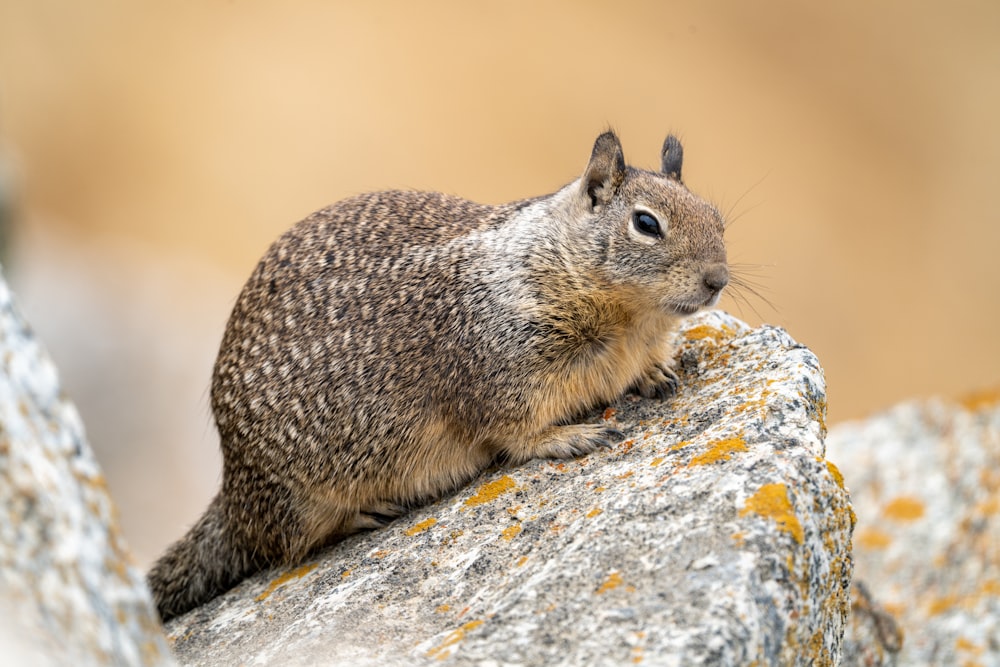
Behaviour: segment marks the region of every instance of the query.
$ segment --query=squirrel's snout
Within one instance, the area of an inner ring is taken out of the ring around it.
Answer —
[[[703,283],[713,294],[713,296],[718,295],[721,291],[729,282],[729,272],[726,264],[715,264],[706,269],[703,274]]]

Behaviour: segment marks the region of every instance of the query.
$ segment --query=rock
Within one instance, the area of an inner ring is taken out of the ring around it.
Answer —
[[[839,425],[828,436],[829,457],[839,463],[859,517],[854,542],[857,580],[864,582],[875,600],[896,619],[903,636],[902,649],[897,656],[868,643],[868,661],[850,664],[951,665],[1000,665],[1000,391],[971,397],[963,403],[933,401],[906,403],[864,421]],[[856,638],[853,627],[847,642],[851,654]]]
[[[87,443],[78,413],[61,392],[54,366],[14,306],[6,284],[0,276],[0,504],[7,514],[0,526],[0,653],[17,664],[88,665],[164,665],[173,663],[141,574],[133,565],[116,524],[115,511],[98,466]]]
[[[863,582],[855,580],[852,585],[851,598],[851,611],[845,633],[841,666],[846,667],[871,667],[895,665],[897,656],[901,648],[903,637],[895,618],[881,605],[873,599],[867,587]]]
[[[623,444],[573,461],[542,461],[491,470],[460,491],[413,512],[381,530],[351,537],[292,569],[261,573],[167,626],[174,650],[183,664],[519,665],[640,663],[649,665],[837,664],[849,601],[853,513],[839,473],[824,457],[825,380],[815,356],[778,328],[752,329],[722,312],[692,317],[680,334],[680,394],[666,402],[627,397],[592,418],[607,420],[628,434]]]

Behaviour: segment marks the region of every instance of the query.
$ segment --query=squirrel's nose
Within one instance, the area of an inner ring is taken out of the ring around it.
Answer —
[[[703,281],[706,287],[714,293],[720,292],[729,283],[729,272],[726,264],[714,264],[703,272]]]

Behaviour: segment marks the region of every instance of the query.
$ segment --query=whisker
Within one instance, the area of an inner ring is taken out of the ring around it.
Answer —
[[[727,265],[730,271],[741,278],[748,275],[753,277],[757,277],[765,275],[765,270],[772,269],[774,265],[742,263],[732,262]]]
[[[737,286],[736,292],[740,292],[744,299],[747,299],[748,305],[752,306],[746,296],[739,290],[745,290],[768,306],[773,311],[777,314],[778,310],[771,300],[763,295],[759,290],[752,286],[742,283],[735,283],[736,288]]]
[[[730,283],[751,290],[767,291],[767,289],[760,281],[752,279],[744,275],[737,274],[733,276],[731,273]]]
[[[750,301],[744,293],[738,289],[735,289],[728,292],[728,294],[733,302],[739,310],[741,316],[744,316],[743,309],[744,305],[752,311],[758,318],[762,320],[764,319],[761,314]]]
[[[770,174],[769,170],[757,181],[753,184],[728,207],[724,215],[725,223],[725,228],[728,229],[733,223],[744,215],[758,206],[757,204],[737,215],[733,216],[733,212],[743,199],[756,189]]]
[[[754,313],[759,320],[763,321],[764,319],[760,312],[756,308],[747,298],[745,295],[737,290],[733,290],[726,293],[730,298],[731,303],[735,306],[741,318],[745,318],[744,306]]]
[[[724,216],[725,223],[724,225],[725,229],[728,229],[740,219],[760,206],[760,202],[749,207],[737,214],[732,216],[728,215]]]
[[[755,306],[748,294],[768,306],[773,312],[778,313],[777,309],[772,301],[762,293],[767,289],[755,278],[762,277],[761,273],[757,273],[753,269],[761,270],[768,267],[764,265],[744,263],[734,263],[729,265],[730,273],[729,288],[726,293],[731,296],[732,301],[737,306],[742,316],[742,305],[746,305],[760,320],[764,319],[760,312]]]

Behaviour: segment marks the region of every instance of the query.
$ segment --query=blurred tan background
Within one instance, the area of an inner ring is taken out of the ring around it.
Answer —
[[[80,408],[139,560],[146,565],[202,511],[219,481],[219,457],[207,402],[211,365],[231,303],[265,247],[292,222],[353,192],[400,187],[442,190],[491,203],[551,192],[583,171],[594,137],[610,124],[619,131],[630,163],[653,168],[665,133],[678,132],[686,148],[685,181],[736,220],[727,233],[731,260],[747,264],[764,298],[724,299],[723,306],[748,321],[778,323],[817,353],[828,372],[830,422],[859,417],[908,397],[959,396],[999,385],[1000,187],[1000,4],[993,2],[718,2],[270,3],[242,0],[152,4],[117,1],[3,0],[0,4],[0,191],[7,204],[3,266],[27,314],[57,360],[68,391]]]

